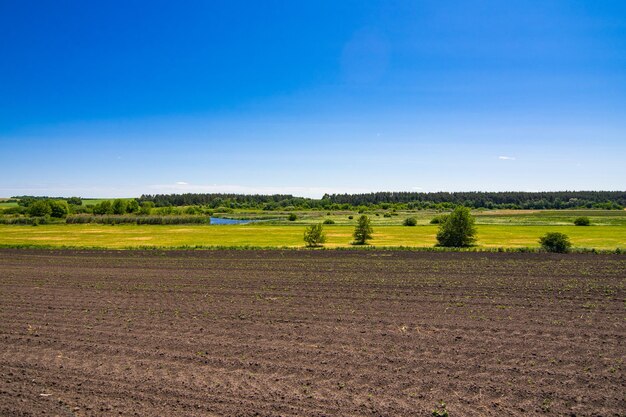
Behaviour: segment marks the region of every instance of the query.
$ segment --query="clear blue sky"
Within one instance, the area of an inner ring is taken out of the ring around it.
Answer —
[[[502,190],[626,190],[626,1],[286,1],[23,1],[0,0],[0,197],[25,194],[96,197],[137,196],[143,193],[198,192],[288,193],[320,197],[324,192]]]

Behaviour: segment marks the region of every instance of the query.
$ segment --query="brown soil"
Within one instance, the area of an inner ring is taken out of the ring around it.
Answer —
[[[0,415],[121,415],[162,416],[182,415],[379,416],[429,416],[440,399],[446,402],[450,416],[496,416],[517,415],[626,416],[626,257],[614,255],[579,255],[387,252],[377,251],[78,251],[0,250]]]

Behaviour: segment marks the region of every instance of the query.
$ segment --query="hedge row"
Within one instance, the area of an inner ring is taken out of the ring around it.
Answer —
[[[210,224],[210,216],[135,216],[113,215],[91,216],[93,215],[76,215],[67,217],[66,223],[71,224],[86,224],[90,223],[101,224],[127,224],[150,225],[168,225],[191,224]]]

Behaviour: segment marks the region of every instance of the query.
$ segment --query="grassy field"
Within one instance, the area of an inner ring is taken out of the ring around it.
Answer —
[[[121,248],[148,246],[163,247],[203,246],[303,247],[303,225],[275,225],[179,226],[119,225],[115,226],[90,224],[82,225],[61,225],[28,226],[0,225],[0,245],[29,245]],[[538,226],[490,224],[478,225],[477,246],[486,248],[501,247],[517,248],[522,247],[538,247],[538,238],[549,231],[557,231],[567,234],[575,247],[602,249],[626,248],[626,226],[595,226],[587,227],[565,226]],[[378,225],[374,229],[374,238],[371,242],[371,246],[384,247],[404,246],[417,247],[430,247],[434,245],[437,226],[432,225],[411,227]],[[328,237],[327,248],[351,247],[353,226],[329,225],[324,227]]]
[[[575,218],[582,216],[588,217],[593,225],[603,225],[626,226],[626,211],[622,210],[476,210],[472,212],[476,219],[476,224],[481,225],[501,224],[506,225],[540,225],[544,226],[553,225],[572,225]],[[391,217],[385,217],[385,211],[367,213],[374,225],[400,225],[408,217],[415,217],[418,225],[428,225],[430,220],[443,213],[426,211],[387,213]],[[296,212],[298,219],[292,223],[301,224],[309,224],[329,219],[340,225],[355,225],[360,214],[353,212],[326,212],[322,211],[312,212]],[[243,213],[232,214],[235,216],[247,214]],[[256,213],[248,213],[253,218]],[[349,219],[350,215],[354,219]],[[265,211],[264,215],[269,214]]]

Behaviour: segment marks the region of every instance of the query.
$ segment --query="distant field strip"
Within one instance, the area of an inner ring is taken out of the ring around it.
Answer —
[[[139,247],[223,246],[304,247],[303,237],[304,226],[296,225],[290,226],[274,225],[183,226],[119,225],[115,226],[90,224],[78,225],[63,225],[24,226],[0,225],[0,245],[29,245],[118,248]],[[478,247],[538,247],[538,238],[547,232],[556,231],[567,234],[575,247],[605,249],[626,248],[626,226],[592,226],[588,227],[558,226],[478,225]],[[379,247],[394,246],[429,247],[435,245],[437,226],[375,226],[371,245]],[[328,237],[326,247],[349,247],[352,239],[353,226],[328,225],[324,227]]]

